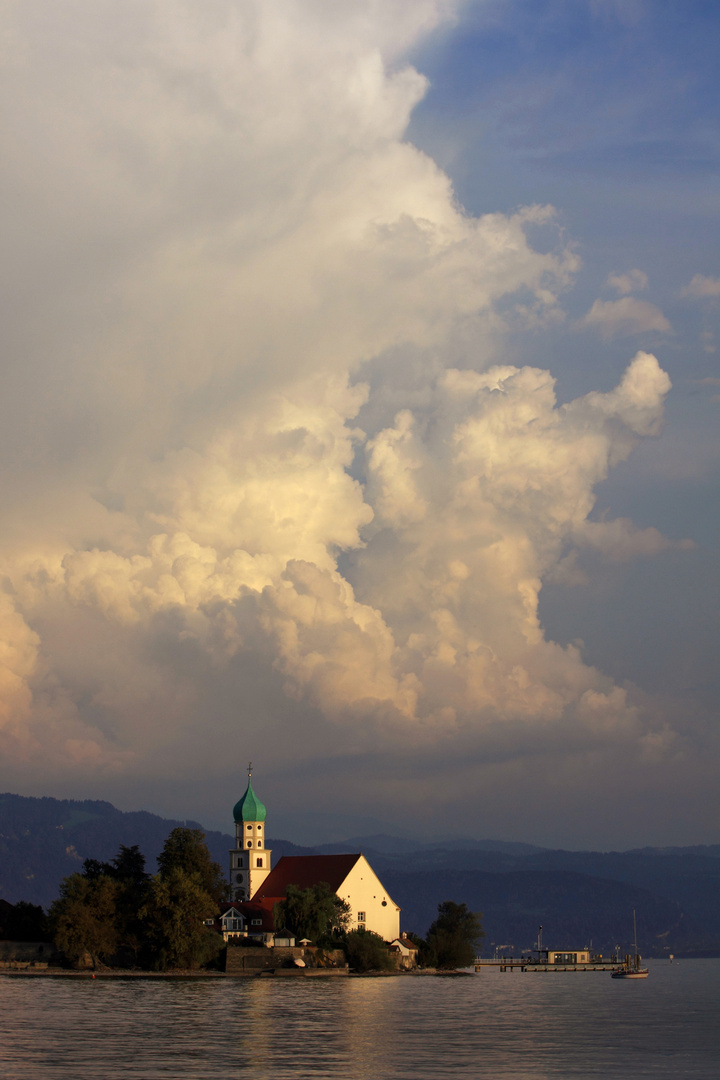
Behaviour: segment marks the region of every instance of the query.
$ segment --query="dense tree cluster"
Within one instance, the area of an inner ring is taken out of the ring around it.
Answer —
[[[218,904],[227,890],[221,868],[211,858],[200,829],[176,828],[170,834],[158,859],[158,873],[153,878],[145,871],[145,858],[136,846],[129,848],[121,846],[118,856],[110,863],[87,859],[82,871],[64,879],[59,898],[50,906],[49,921],[55,943],[70,960],[76,962],[87,953],[95,965],[112,962],[159,969],[198,967],[215,957],[223,944],[220,935],[205,925],[205,920],[216,917]]]
[[[394,963],[383,937],[367,929],[357,929],[344,934],[343,946],[350,968],[357,972],[388,970],[394,967]]]
[[[386,945],[380,936],[366,929],[348,930],[350,906],[334,894],[328,885],[324,883],[304,890],[293,886],[288,887],[285,900],[275,906],[275,929],[288,929],[297,939],[308,938],[316,945],[344,950],[351,968],[357,971],[386,970],[394,966]],[[431,924],[426,940],[412,934],[407,935],[419,947],[419,961],[422,966],[447,970],[471,965],[478,951],[479,943],[484,936],[480,914],[470,911],[466,904],[446,901],[438,905],[438,918]]]
[[[117,856],[110,863],[86,858],[82,871],[65,878],[47,916],[41,907],[23,902],[12,905],[0,901],[0,935],[9,940],[41,941],[52,940],[72,963],[88,957],[94,965],[109,964],[158,969],[197,968],[213,960],[222,948],[222,938],[207,922],[214,919],[228,888],[220,866],[211,859],[202,830],[180,827],[171,831],[157,860],[158,871],[155,877],[148,875],[140,848],[121,845]],[[324,882],[306,889],[289,885],[285,898],[274,907],[275,930],[287,930],[298,939],[306,938],[322,949],[342,949],[354,971],[385,970],[395,966],[384,939],[367,929],[349,930],[350,906]],[[463,904],[446,901],[438,906],[438,915],[424,940],[412,934],[407,935],[418,947],[421,966],[447,969],[471,965],[484,934],[479,915]]]
[[[357,971],[378,970],[387,969],[393,965],[385,943],[379,935],[363,929],[350,931],[348,927],[351,913],[350,905],[335,894],[327,883],[320,883],[305,889],[294,886],[288,886],[285,899],[275,906],[274,917],[276,930],[288,929],[298,940],[305,938],[324,949],[342,949],[347,956],[350,967]]]
[[[305,889],[290,885],[287,889],[285,899],[275,906],[274,917],[276,930],[288,929],[298,940],[306,938],[317,944],[334,946],[346,931],[350,917],[350,906],[336,895],[327,883],[322,882]]]

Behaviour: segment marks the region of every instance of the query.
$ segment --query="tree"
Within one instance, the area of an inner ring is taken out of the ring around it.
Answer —
[[[109,863],[90,858],[86,858],[83,864],[82,876],[91,881],[95,881],[102,876],[113,876],[113,865]]]
[[[157,875],[152,882],[147,903],[139,912],[145,924],[149,944],[153,954],[153,966],[161,970],[172,968],[197,968],[214,958],[222,946],[222,936],[204,924],[207,919],[214,918],[217,913],[217,902],[204,887],[197,872],[189,873],[179,867],[174,866]]]
[[[77,960],[84,953],[89,953],[95,963],[124,953],[133,957],[136,962],[144,944],[144,928],[138,913],[147,896],[150,877],[145,871],[145,860],[137,845],[130,848],[121,845],[118,855],[111,863],[86,858],[82,871],[65,879],[61,886],[61,895],[50,908],[50,922],[54,941],[70,960]]]
[[[132,955],[133,962],[137,963],[145,944],[145,928],[138,912],[148,900],[151,878],[145,870],[145,858],[136,844],[129,848],[122,844],[117,856],[113,859],[109,875],[117,884],[116,909],[116,925],[119,948]]]
[[[307,938],[316,943],[332,943],[333,936],[345,931],[350,920],[350,906],[333,892],[327,883],[322,882],[304,890],[292,885],[288,886],[285,899],[275,906],[274,918],[276,930],[288,928],[297,938]]]
[[[77,873],[63,880],[60,897],[51,905],[49,916],[55,945],[72,961],[77,961],[84,953],[89,953],[95,966],[100,961],[112,957],[117,947],[116,908],[117,885],[107,874],[93,879]]]
[[[349,966],[358,972],[373,970],[388,970],[394,966],[384,938],[370,930],[358,929],[349,932],[345,935],[344,946]]]
[[[142,889],[150,879],[150,875],[145,870],[146,859],[136,844],[131,847],[121,845],[117,856],[112,860],[111,875],[137,888]]]
[[[162,969],[177,967],[196,968],[212,959],[222,946],[222,937],[206,925],[204,921],[215,918],[219,902],[228,891],[221,867],[211,859],[202,831],[179,827],[171,832],[158,859],[158,873],[150,884],[146,901],[139,911],[153,956],[153,966]],[[129,851],[124,860],[125,865],[131,865]]]
[[[438,905],[438,917],[432,924],[428,932],[426,943],[427,951],[426,961],[431,964],[434,958],[434,966],[444,969],[463,967],[471,965],[476,955],[479,941],[485,936],[481,922],[481,913],[472,913],[465,903],[457,904],[451,901],[446,901]]]
[[[31,942],[43,942],[50,941],[48,921],[47,917],[42,907],[25,901],[19,901],[14,905],[9,905],[0,934],[7,940]]]
[[[202,888],[213,897],[215,904],[219,904],[227,896],[228,888],[222,869],[219,864],[213,861],[205,842],[205,835],[201,830],[178,827],[171,832],[157,861],[159,876],[166,876],[172,869],[180,869],[189,875],[196,875]]]

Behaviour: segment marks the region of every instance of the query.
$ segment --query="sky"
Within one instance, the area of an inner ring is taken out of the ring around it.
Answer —
[[[3,0],[0,11],[4,111],[1,192],[4,350],[0,402],[0,789],[27,795],[99,799],[227,830],[251,759],[270,834],[306,844],[375,832],[436,840],[464,835],[584,849],[719,842],[718,609],[720,214],[716,4],[641,0],[188,0]]]

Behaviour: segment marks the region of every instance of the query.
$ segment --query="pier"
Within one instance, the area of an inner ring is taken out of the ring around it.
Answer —
[[[475,971],[479,972],[487,968],[499,968],[501,972],[512,971],[517,968],[523,972],[547,973],[552,972],[612,972],[617,966],[617,960],[599,960],[586,963],[553,963],[539,962],[531,958],[512,958],[490,959],[476,958],[474,962]]]

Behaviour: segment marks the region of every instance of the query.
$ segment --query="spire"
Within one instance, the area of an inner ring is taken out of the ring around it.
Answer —
[[[247,822],[264,822],[266,818],[266,808],[256,796],[251,784],[252,768],[252,762],[248,763],[248,783],[247,788],[243,796],[235,805],[233,809],[233,817],[236,824]]]

